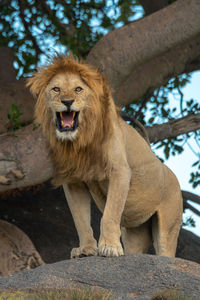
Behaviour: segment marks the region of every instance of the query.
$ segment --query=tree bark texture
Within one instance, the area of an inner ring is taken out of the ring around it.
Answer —
[[[29,125],[23,129],[19,130],[14,133],[1,135],[0,138],[0,146],[1,144],[0,153],[0,192],[16,188],[35,185],[43,182],[49,179],[52,175],[52,163],[49,157],[48,152],[48,148],[45,140],[41,133],[40,129],[33,130],[33,125]]]
[[[197,37],[200,33],[200,1],[196,0],[179,0],[164,8],[138,21],[113,31],[104,36],[93,48],[89,54],[87,61],[99,67],[106,73],[108,78],[111,81],[113,89],[117,92],[122,83],[129,77],[132,72],[142,64],[149,61],[158,56],[167,52],[173,48]]]
[[[15,71],[13,67],[14,60],[14,56],[12,51],[10,48],[0,47],[0,134],[8,131],[13,126],[12,122],[8,119],[8,115],[12,109],[12,104],[15,104],[22,113],[18,121],[18,126],[23,126],[33,121],[33,110],[35,102],[29,91],[25,86],[25,79],[16,80],[16,75]]]
[[[200,34],[193,39],[174,48],[142,64],[135,69],[126,79],[120,86],[115,93],[114,97],[116,105],[127,105],[134,102],[138,102],[138,99],[152,93],[155,89],[167,83],[169,79],[185,72],[189,72],[200,68]]]
[[[179,135],[188,133],[195,130],[200,129],[200,113],[196,113],[198,114],[192,114],[179,119],[174,119],[160,125],[155,125],[152,127],[146,127],[150,142],[155,143],[162,140],[175,137]]]
[[[188,201],[192,201],[192,202],[200,205],[200,196],[199,196],[196,194],[186,191],[182,190],[182,194],[183,198],[184,209],[189,209],[194,213],[199,216],[200,216],[200,210],[196,209],[194,206],[189,203],[188,202]]]

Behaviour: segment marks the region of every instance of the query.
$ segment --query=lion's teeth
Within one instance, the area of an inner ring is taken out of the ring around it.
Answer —
[[[72,119],[70,124],[68,120],[67,122],[67,119],[62,111],[61,113],[60,111],[60,119],[61,125],[63,128],[67,127],[72,128],[74,125],[74,118],[76,113],[75,111],[72,112],[72,117],[73,119]]]

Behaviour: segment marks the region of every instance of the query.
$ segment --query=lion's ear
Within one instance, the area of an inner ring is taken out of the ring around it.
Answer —
[[[41,73],[35,73],[32,77],[28,78],[27,81],[26,86],[30,87],[30,90],[34,97],[38,96],[44,87],[46,83],[42,77],[43,77]]]

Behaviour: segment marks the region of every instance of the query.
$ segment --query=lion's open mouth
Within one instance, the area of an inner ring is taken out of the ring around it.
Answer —
[[[68,110],[70,111],[66,111],[58,112],[56,114],[56,125],[58,129],[60,132],[67,131],[74,131],[78,126],[78,116],[79,112],[72,111]]]

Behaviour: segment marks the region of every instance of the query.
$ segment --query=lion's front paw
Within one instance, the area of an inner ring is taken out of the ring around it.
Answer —
[[[110,257],[116,257],[124,255],[123,247],[122,249],[121,243],[113,243],[115,244],[108,243],[105,241],[103,242],[99,242],[98,250],[98,254],[101,256]]]
[[[71,258],[78,258],[86,256],[93,256],[97,255],[97,247],[87,246],[83,247],[73,248],[71,252]]]

